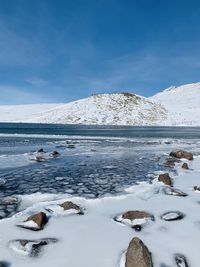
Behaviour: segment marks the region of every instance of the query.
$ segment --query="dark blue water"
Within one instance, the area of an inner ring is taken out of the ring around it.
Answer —
[[[145,126],[147,127],[129,126],[97,126],[75,125],[58,125],[47,124],[13,123],[0,123],[0,133],[19,134],[35,134],[66,135],[85,136],[116,137],[139,138],[188,138],[186,139],[195,138],[200,138],[200,127],[153,127]]]
[[[67,193],[92,198],[104,196],[108,194],[115,194],[122,193],[124,189],[140,181],[150,181],[157,171],[167,171],[170,169],[163,164],[171,150],[178,148],[186,149],[198,154],[200,150],[200,128],[170,127],[133,127],[105,126],[48,125],[34,124],[6,124],[4,123],[0,125],[0,199],[9,196],[16,195],[31,194],[39,192],[44,193]],[[45,159],[39,162],[35,160],[37,155],[36,151],[42,148],[46,151],[41,156]],[[5,205],[0,205],[0,210],[6,216],[11,214],[12,208],[5,209]],[[60,154],[59,158],[54,158],[49,154],[56,149]]]

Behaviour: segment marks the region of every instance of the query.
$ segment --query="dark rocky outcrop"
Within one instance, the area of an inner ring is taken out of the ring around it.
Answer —
[[[148,249],[145,245],[139,238],[136,237],[135,236],[129,244],[128,249],[126,255],[125,267],[151,267],[153,266],[152,261],[151,254]]]
[[[170,178],[169,173],[163,173],[165,174],[160,174],[158,178],[159,183],[160,182],[164,182],[163,183],[168,186],[172,186],[173,185],[171,177]]]
[[[184,158],[189,160],[193,160],[193,154],[189,152],[182,150],[175,150],[177,151],[172,151],[170,154],[170,156],[180,159]]]
[[[166,220],[164,221],[169,221],[180,220],[184,218],[185,216],[182,212],[176,211],[171,211],[167,212],[161,215],[161,219]]]
[[[180,267],[189,267],[188,262],[187,264],[187,260],[185,256],[181,254],[175,254],[174,258],[177,266]]]
[[[189,168],[187,163],[183,163],[182,168],[188,170]]]

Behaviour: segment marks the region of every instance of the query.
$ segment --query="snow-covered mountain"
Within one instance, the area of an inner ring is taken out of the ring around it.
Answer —
[[[113,125],[165,125],[169,126],[174,125],[179,126],[183,125],[190,126],[200,126],[200,83],[196,83],[192,84],[189,84],[178,87],[173,86],[149,98],[147,98],[133,94],[127,93],[103,94],[97,94],[84,99],[65,104],[42,104],[13,106],[0,105],[0,122],[30,122],[41,123],[86,124]]]
[[[162,105],[168,110],[168,118],[162,124],[166,125],[193,126],[200,126],[200,83],[194,83],[190,84],[183,85],[178,87],[172,86],[148,99],[152,101]]]
[[[63,105],[54,108],[48,111],[42,113],[31,118],[26,120],[28,122],[53,123],[63,123],[84,124],[127,125],[142,125],[157,124],[167,118],[167,111],[159,104],[154,103],[151,101],[143,97],[128,93],[117,93],[115,94],[100,94],[94,95],[88,98],[76,101]]]

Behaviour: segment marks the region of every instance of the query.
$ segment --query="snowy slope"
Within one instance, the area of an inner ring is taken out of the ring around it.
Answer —
[[[194,83],[177,87],[173,86],[149,98],[146,98],[128,93],[104,94],[99,94],[80,100],[65,104],[42,104],[13,106],[0,105],[0,122],[30,122],[41,123],[84,124],[115,125],[154,125],[177,126],[200,126],[200,83]]]
[[[0,122],[11,122],[15,121],[22,122],[29,118],[29,119],[39,113],[44,112],[53,108],[54,108],[59,105],[57,104],[29,104],[25,105],[4,105],[0,106]]]
[[[88,98],[72,102],[55,108],[26,120],[26,122],[53,123],[61,123],[84,124],[117,125],[152,125],[157,124],[164,120],[166,116],[167,111],[160,105],[156,104],[145,98],[133,94],[125,93],[119,93],[115,94],[100,94],[94,95]]]
[[[149,98],[151,100],[159,104],[162,104],[168,111],[168,119],[163,122],[164,125],[173,125],[200,126],[200,83],[194,83],[192,84],[188,84],[177,87],[173,86]]]

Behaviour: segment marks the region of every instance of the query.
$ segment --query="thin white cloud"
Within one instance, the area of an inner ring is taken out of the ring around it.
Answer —
[[[12,86],[8,86],[0,85],[0,104],[14,104],[12,103],[19,104],[40,103],[43,103],[52,102],[51,99],[41,94],[30,92],[26,89],[24,88],[20,88]]]
[[[31,77],[27,79],[26,78],[26,82],[32,85],[41,86],[47,85],[48,83],[48,81],[38,77]]]

